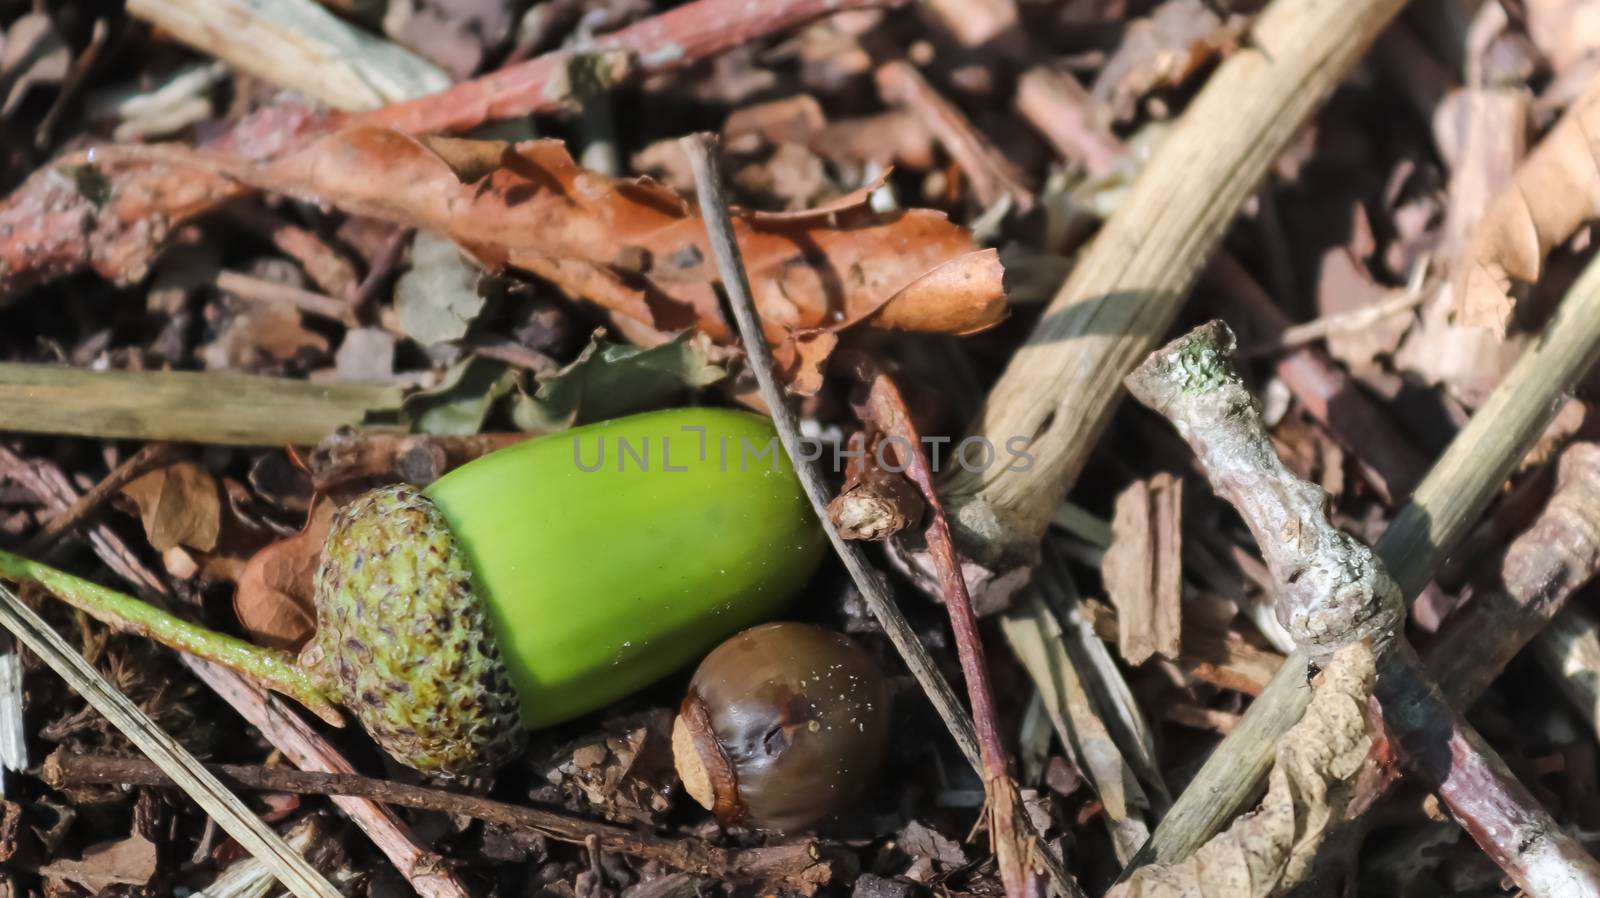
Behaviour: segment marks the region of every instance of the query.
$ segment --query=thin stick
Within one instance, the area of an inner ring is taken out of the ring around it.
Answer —
[[[742,258],[735,241],[715,153],[716,140],[706,135],[692,135],[679,140],[694,171],[697,193],[726,293],[741,334],[751,370],[757,378],[761,397],[771,414],[786,451],[826,532],[868,605],[926,694],[971,766],[982,775],[983,766],[975,727],[952,689],[889,594],[881,575],[873,569],[863,549],[840,536],[825,511],[832,492],[816,466],[803,462],[797,417],[789,406],[775,377],[776,363],[766,343],[750,292]]]
[[[1571,288],[1535,345],[1529,348],[1439,460],[1373,549],[1407,598],[1420,591],[1438,565],[1464,537],[1510,473],[1552,419],[1560,403],[1600,353],[1600,262],[1597,258]],[[1270,766],[1275,742],[1303,712],[1310,695],[1305,685],[1306,653],[1300,649],[1290,655],[1265,692],[1253,703],[1236,729],[1219,744],[1128,869],[1152,862],[1170,863],[1188,856],[1225,825],[1245,804]]]
[[[874,73],[879,93],[885,102],[903,106],[916,115],[957,163],[972,185],[973,195],[984,208],[988,208],[1009,196],[1019,211],[1026,212],[1033,207],[1036,198],[1024,183],[1025,176],[1018,166],[1004,155],[967,117],[963,112],[938,93],[912,64],[900,58],[882,63]]]
[[[274,875],[299,898],[340,898],[340,893],[301,856],[292,850],[176,741],[111,684],[6,587],[0,585],[0,624],[10,631],[165,772],[238,843],[256,857],[272,865]]]
[[[234,788],[299,794],[355,796],[384,804],[469,817],[579,845],[596,838],[601,849],[663,863],[678,869],[718,878],[740,878],[746,871],[771,867],[774,859],[795,854],[791,845],[730,851],[689,835],[672,838],[549,810],[514,805],[481,797],[350,774],[327,773],[247,765],[205,765],[218,779]],[[94,785],[175,786],[174,781],[145,759],[73,754],[59,750],[46,759],[39,773],[41,780],[56,789]],[[800,842],[801,853],[814,854],[819,850],[813,842]]]
[[[1277,353],[1301,347],[1333,335],[1369,328],[1389,318],[1409,312],[1419,306],[1427,295],[1423,291],[1399,290],[1386,299],[1342,313],[1328,315],[1306,322],[1288,326],[1269,340],[1241,350],[1241,356],[1246,358]]]
[[[36,557],[44,555],[65,535],[75,530],[97,514],[110,499],[126,485],[146,472],[162,466],[179,456],[178,448],[168,443],[151,443],[143,447],[123,462],[65,509],[57,513],[19,549],[19,554]]]
[[[252,302],[290,306],[306,314],[327,319],[349,326],[355,325],[354,309],[350,303],[322,294],[249,276],[238,272],[224,270],[218,272],[213,282],[218,289]]]
[[[975,726],[890,595],[883,580],[857,544],[844,540],[826,513],[832,492],[819,470],[802,451],[797,416],[788,405],[776,377],[776,364],[762,332],[732,227],[717,160],[715,137],[693,134],[680,140],[694,172],[700,205],[726,293],[763,400],[771,414],[786,451],[825,531],[867,604],[945,724],[969,763],[983,776],[985,772]],[[1074,879],[1047,850],[1038,859],[1047,866],[1055,887],[1066,896],[1082,894]]]

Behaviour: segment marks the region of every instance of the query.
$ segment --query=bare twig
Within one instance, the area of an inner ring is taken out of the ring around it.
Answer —
[[[1042,316],[1025,345],[1015,353],[970,432],[1000,446],[1021,437],[1035,462],[1024,471],[953,472],[946,492],[962,549],[993,572],[998,590],[1014,589],[1018,579],[1004,576],[1014,568],[1031,564],[1054,509],[1072,484],[1121,395],[1121,377],[1146,354],[1174,320],[1199,270],[1268,166],[1402,4],[1402,0],[1353,0],[1333,4],[1314,0],[1276,0],[1258,17],[1246,46],[1229,57],[1187,109]]]
[[[1559,613],[1572,593],[1600,572],[1600,444],[1581,442],[1566,448],[1560,459],[1557,485],[1541,514],[1527,530],[1511,543],[1502,564],[1499,587],[1478,592],[1461,608],[1451,614],[1423,654],[1442,692],[1459,708],[1472,705],[1520,651]]]
[[[75,530],[97,514],[109,500],[131,481],[149,471],[162,466],[180,455],[178,447],[165,443],[152,443],[145,446],[121,463],[93,487],[53,517],[18,550],[20,554],[35,557],[43,556],[64,536]]]
[[[216,288],[251,302],[288,306],[306,314],[334,321],[349,326],[355,325],[354,309],[351,303],[322,294],[287,285],[249,276],[238,272],[224,270],[217,273],[213,281]]]
[[[751,871],[762,870],[764,876],[781,866],[780,859],[822,858],[821,847],[811,842],[730,851],[691,836],[669,837],[549,810],[514,805],[480,797],[350,774],[311,772],[284,768],[241,765],[206,765],[213,774],[233,788],[302,794],[354,796],[379,803],[474,818],[581,846],[596,838],[601,849],[666,864],[676,869],[724,879],[747,879]],[[172,786],[176,784],[155,765],[143,759],[95,755],[79,755],[58,750],[41,765],[40,778],[54,789],[91,785]]]
[[[955,640],[980,746],[991,842],[1007,895],[1011,898],[1039,895],[1043,884],[1033,857],[1044,849],[1032,843],[1023,821],[1027,819],[1018,788],[1010,776],[1008,756],[1003,744],[977,620],[933,480],[934,475],[906,405],[892,379],[869,357],[857,356],[855,374],[865,388],[865,396],[856,404],[858,418],[880,432],[891,443],[908,478],[919,488],[929,514],[922,534],[932,555]]]
[[[886,102],[905,106],[915,114],[961,168],[971,183],[974,195],[982,206],[989,207],[1009,196],[1019,211],[1028,211],[1034,205],[1034,195],[1024,184],[1022,171],[985,137],[962,112],[937,92],[914,66],[904,60],[896,59],[884,63],[877,68],[875,75],[879,93]]]
[[[301,856],[293,851],[187,751],[99,673],[8,588],[0,584],[0,623],[62,678],[147,755],[230,835],[254,856],[271,865],[275,876],[299,898],[340,898],[340,893]]]
[[[1055,70],[1047,65],[1039,65],[1022,74],[1017,81],[1015,104],[1019,113],[1042,134],[1062,157],[1082,164],[1092,178],[1108,172],[1124,155],[1124,147],[1109,128],[1106,112],[1080,83],[1069,74]]]
[[[1270,339],[1243,349],[1241,355],[1247,357],[1280,353],[1299,348],[1323,339],[1331,335],[1369,328],[1391,317],[1407,313],[1419,306],[1425,297],[1422,291],[1399,290],[1384,300],[1343,313],[1324,316],[1304,323],[1287,326]]]
[[[712,246],[749,361],[788,456],[794,461],[796,472],[835,549],[867,603],[974,769],[984,776],[985,769],[974,724],[960,706],[959,700],[890,596],[882,578],[859,546],[843,539],[825,512],[832,493],[821,473],[802,450],[797,417],[786,401],[775,374],[775,361],[763,335],[733,231],[716,158],[716,139],[707,135],[693,135],[680,141],[695,173],[697,192]],[[1057,889],[1068,897],[1083,894],[1072,877],[1048,851],[1041,851],[1038,860],[1046,865]]]
[[[1543,337],[1527,350],[1467,426],[1458,435],[1375,546],[1376,553],[1406,597],[1420,592],[1441,560],[1455,548],[1554,415],[1560,401],[1600,354],[1600,261],[1592,261],[1547,324]],[[1265,774],[1275,742],[1303,712],[1310,693],[1303,684],[1308,655],[1297,649],[1236,727],[1219,745],[1128,869],[1153,861],[1168,862],[1187,856],[1236,814]]]
[[[1213,321],[1156,352],[1126,380],[1135,398],[1168,417],[1196,452],[1214,487],[1236,507],[1259,544],[1276,584],[1278,617],[1313,661],[1322,661],[1344,645],[1365,641],[1376,651],[1379,675],[1375,692],[1386,724],[1410,769],[1436,790],[1474,840],[1530,895],[1581,896],[1600,890],[1600,868],[1513,775],[1491,747],[1441,698],[1403,637],[1404,606],[1400,589],[1371,551],[1327,521],[1324,490],[1290,475],[1276,454],[1253,402],[1232,366],[1233,338],[1225,326]]]

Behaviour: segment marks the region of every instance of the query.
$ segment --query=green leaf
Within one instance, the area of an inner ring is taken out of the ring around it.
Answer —
[[[728,372],[720,365],[722,352],[702,333],[690,330],[659,346],[644,348],[607,342],[599,329],[577,359],[554,374],[543,378],[535,394],[519,393],[512,401],[512,418],[519,430],[548,431],[668,404],[688,390],[707,386],[724,378]]]
[[[471,435],[479,431],[496,401],[510,393],[519,383],[520,373],[497,361],[474,356],[466,359],[449,369],[439,385],[407,396],[402,405],[414,431],[440,435]]]

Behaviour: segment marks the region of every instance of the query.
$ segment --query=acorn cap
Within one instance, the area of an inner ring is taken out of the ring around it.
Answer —
[[[424,773],[461,776],[502,765],[515,755],[523,743],[518,696],[508,677],[486,609],[474,587],[473,571],[440,510],[417,487],[397,484],[369,492],[339,511],[334,519],[317,576],[318,633],[301,660],[322,673],[377,743],[396,759]]]

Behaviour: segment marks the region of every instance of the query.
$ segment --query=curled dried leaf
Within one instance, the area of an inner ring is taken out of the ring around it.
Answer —
[[[613,179],[578,166],[560,141],[499,142],[415,138],[383,128],[357,127],[336,133],[273,162],[257,165],[213,158],[212,163],[256,187],[316,199],[342,209],[443,233],[488,268],[520,267],[606,309],[628,337],[651,346],[688,327],[697,327],[719,343],[732,340],[732,329],[723,316],[706,230],[694,206],[650,179]],[[796,332],[861,325],[922,332],[969,333],[994,325],[1005,316],[1003,269],[995,252],[975,250],[969,232],[932,210],[875,211],[865,190],[821,208],[798,213],[734,212],[734,227],[768,339],[781,347]]]
[[[1308,878],[1328,827],[1339,819],[1349,798],[1351,780],[1366,760],[1373,741],[1373,724],[1366,712],[1375,679],[1375,658],[1366,643],[1351,643],[1335,654],[1322,674],[1305,715],[1279,742],[1266,796],[1256,809],[1236,820],[1229,829],[1211,839],[1191,857],[1175,864],[1146,866],[1110,892],[1108,898],[1167,898],[1174,895],[1207,898],[1266,898],[1284,895]]]

